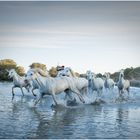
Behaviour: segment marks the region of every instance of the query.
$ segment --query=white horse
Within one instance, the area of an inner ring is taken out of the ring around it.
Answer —
[[[119,94],[120,96],[123,92],[124,94],[125,89],[128,93],[129,96],[130,85],[130,81],[129,80],[125,80],[124,77],[124,70],[121,70],[119,76],[119,80],[117,84],[119,92]]]
[[[14,88],[18,88],[17,87],[21,89],[22,95],[24,95],[23,89],[21,88],[25,87],[27,90],[28,91],[29,91],[28,86],[30,86],[26,83],[25,82],[25,77],[23,77],[19,76],[15,70],[16,69],[11,69],[11,70],[7,72],[9,72],[8,76],[11,78],[13,78],[13,82],[14,86],[12,88],[12,94],[14,97]]]
[[[103,91],[104,83],[104,81],[100,78],[96,78],[96,75],[92,72],[91,71],[87,71],[86,74],[88,81],[89,88],[89,92],[92,93],[94,91],[96,91],[98,94],[98,96],[101,96]]]
[[[55,95],[58,94],[62,93],[64,90],[67,94],[67,91],[71,90],[73,92],[78,95],[79,99],[84,103],[85,102],[83,98],[78,90],[73,83],[73,82],[72,78],[66,77],[58,77],[54,78],[50,77],[49,76],[45,77],[39,73],[34,69],[31,69],[27,72],[26,77],[26,81],[28,81],[33,80],[31,81],[37,82],[37,83],[39,87],[40,95],[38,99],[35,103],[35,105],[40,101],[44,94],[45,95],[52,95],[54,101],[56,105],[58,104],[56,100]]]
[[[58,76],[64,76],[71,77],[72,78],[74,83],[79,91],[84,95],[85,94],[86,95],[87,94],[88,86],[88,80],[84,78],[77,77],[73,71],[70,67],[66,67],[65,69],[58,72]]]
[[[38,83],[36,81],[32,81],[28,82],[28,80],[25,80],[25,83],[29,84],[30,86],[31,91],[34,96],[36,96],[36,93],[35,95],[34,90],[39,89]],[[43,70],[39,68],[35,68],[36,71],[45,77],[47,77],[49,75],[48,71],[43,71]],[[26,78],[26,75],[25,76]]]
[[[104,76],[105,74],[105,79],[104,86],[106,89],[113,90],[113,89],[115,85],[114,81],[113,80],[112,78],[111,80],[109,73],[105,73]]]

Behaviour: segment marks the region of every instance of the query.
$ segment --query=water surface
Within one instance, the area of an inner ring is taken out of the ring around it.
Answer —
[[[12,83],[0,83],[0,138],[61,138],[84,138],[127,138],[132,139],[136,138],[140,138],[140,88],[131,88],[131,91],[129,100],[120,102],[114,102],[118,95],[117,93],[117,89],[114,90],[113,93],[104,91],[102,99],[106,100],[106,104],[95,105],[91,105],[92,100],[94,100],[94,96],[90,95],[90,98],[86,98],[86,104],[79,103],[77,106],[66,106],[63,98],[64,98],[63,94],[56,97],[61,105],[55,109],[50,107],[53,103],[51,96],[47,96],[43,98],[42,102],[37,105],[37,107],[32,107],[35,99],[31,93],[27,93],[24,89],[25,95],[23,98],[19,89],[15,89],[15,97],[12,101],[12,96],[11,91]],[[35,92],[38,93],[38,91]]]

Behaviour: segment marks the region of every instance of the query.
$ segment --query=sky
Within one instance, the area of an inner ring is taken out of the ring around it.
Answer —
[[[39,62],[45,64],[49,70],[52,66],[61,65],[69,66],[75,71],[82,73],[86,72],[87,70],[91,70],[96,73],[112,72],[118,71],[123,68],[140,66],[140,2],[98,2],[94,1],[90,2],[78,2],[74,1],[68,2],[53,2],[26,2],[28,1],[20,2],[4,2],[0,1],[0,59],[4,59],[8,58],[16,61],[18,65],[24,66],[27,71],[28,67],[32,62]]]

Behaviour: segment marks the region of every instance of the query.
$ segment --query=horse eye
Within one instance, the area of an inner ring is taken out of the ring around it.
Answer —
[[[31,72],[31,77],[33,75]]]

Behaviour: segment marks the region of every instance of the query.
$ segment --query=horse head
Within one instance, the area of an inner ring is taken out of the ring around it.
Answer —
[[[70,67],[66,67],[65,69],[64,67],[64,70],[59,71],[58,76],[65,76],[72,77],[76,77],[73,71]]]
[[[122,77],[120,78],[124,77],[124,72],[123,68],[120,72],[120,76],[118,77]]]
[[[9,72],[8,76],[9,78],[13,78],[17,73],[16,73],[15,69],[10,69],[12,70],[8,71]]]
[[[29,69],[25,75],[25,83],[30,83],[30,81],[35,80],[37,78],[37,74],[36,76],[37,72],[33,69],[30,69],[30,71]]]
[[[89,81],[93,79],[93,76],[91,71],[89,69],[86,73],[86,76]]]
[[[110,78],[110,74],[106,72],[105,73],[104,75],[106,79]]]
[[[36,69],[32,69],[28,70],[28,71],[25,76],[25,82],[28,83],[33,80],[37,80],[38,76],[48,77],[49,76],[48,73],[38,68],[34,68]]]

